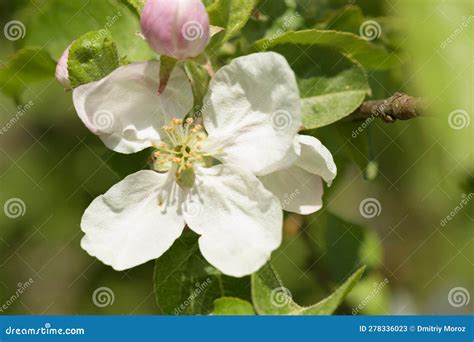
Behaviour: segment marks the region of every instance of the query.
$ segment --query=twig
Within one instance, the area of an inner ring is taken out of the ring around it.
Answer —
[[[347,117],[352,121],[359,121],[371,118],[379,117],[387,123],[392,123],[398,120],[407,120],[415,118],[419,116],[424,107],[423,100],[409,95],[397,92],[392,96],[384,100],[366,101],[353,113]]]

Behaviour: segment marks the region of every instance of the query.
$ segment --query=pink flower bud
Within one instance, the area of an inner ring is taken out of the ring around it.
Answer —
[[[63,54],[60,58],[57,64],[55,73],[55,77],[60,84],[66,89],[70,89],[72,88],[71,83],[69,79],[68,68],[68,63],[69,51],[70,45],[63,53]]]
[[[179,60],[197,56],[204,50],[209,41],[209,20],[207,12],[201,0],[148,0],[145,5],[141,17],[141,32],[151,47],[159,54],[169,56]]]

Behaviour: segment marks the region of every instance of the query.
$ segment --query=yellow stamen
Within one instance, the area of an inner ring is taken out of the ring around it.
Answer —
[[[155,168],[158,172],[169,171],[173,167],[176,173],[176,182],[181,185],[183,184],[188,187],[192,186],[193,181],[187,183],[182,181],[186,180],[194,174],[193,163],[202,163],[206,154],[202,152],[203,147],[201,143],[206,137],[202,126],[198,124],[194,126],[195,120],[192,118],[183,119],[173,118],[167,125],[163,125],[161,129],[166,137],[164,142],[155,145],[156,150],[153,155]],[[175,166],[171,166],[172,162]]]

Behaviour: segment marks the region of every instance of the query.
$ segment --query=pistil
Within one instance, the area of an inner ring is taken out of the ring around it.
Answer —
[[[193,167],[196,162],[203,162],[203,155],[201,142],[205,139],[205,133],[202,133],[202,125],[194,125],[194,120],[191,118],[186,119],[184,123],[181,119],[174,118],[168,125],[164,125],[161,129],[166,135],[168,141],[155,146],[156,150],[153,154],[153,166],[155,170],[160,172],[169,171],[174,165],[176,181],[180,186],[189,187],[193,185],[195,177]]]

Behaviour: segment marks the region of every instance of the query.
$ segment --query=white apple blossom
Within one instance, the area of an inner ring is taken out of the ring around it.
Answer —
[[[282,205],[287,210],[307,214],[321,208],[322,179],[329,182],[335,177],[336,169],[330,153],[314,137],[297,135],[301,124],[300,97],[294,74],[285,59],[279,54],[268,52],[239,57],[218,71],[209,86],[202,117],[203,127],[185,116],[192,109],[193,101],[191,86],[184,72],[178,68],[173,71],[165,91],[158,97],[159,62],[155,61],[122,66],[100,81],[80,86],[74,90],[74,103],[79,116],[88,128],[100,137],[109,148],[122,153],[132,153],[153,146],[153,170],[142,170],[127,177],[92,202],[85,212],[81,224],[85,235],[80,245],[89,253],[117,270],[128,269],[161,256],[181,234],[186,225],[200,236],[199,245],[202,255],[214,266],[225,274],[238,277],[256,272],[266,261],[282,241]],[[289,204],[285,204],[285,195],[297,186],[300,193]]]

